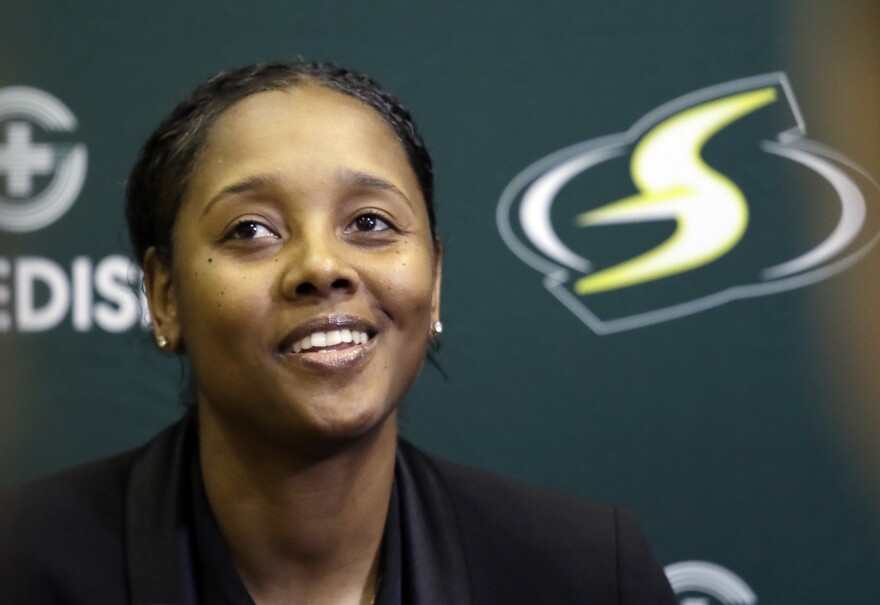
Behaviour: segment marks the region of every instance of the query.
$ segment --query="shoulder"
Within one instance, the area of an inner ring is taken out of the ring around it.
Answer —
[[[128,473],[136,453],[131,452],[80,466],[7,492],[0,497],[0,529],[4,537],[0,550],[0,594],[2,602],[20,602],[25,594],[29,603],[65,602],[70,590],[96,596],[110,594],[124,594],[123,553],[125,495]],[[96,586],[95,573],[101,569],[101,587]]]
[[[36,507],[29,512],[60,512],[66,505],[75,506],[98,500],[105,500],[114,487],[124,488],[128,471],[138,450],[134,450],[73,467],[47,477],[41,478],[5,492],[0,497],[0,504],[5,513],[23,508]]]
[[[558,554],[561,548],[573,555],[576,550],[587,551],[582,554],[596,559],[614,551],[617,517],[621,512],[611,505],[539,488],[488,472],[456,464],[422,453],[425,462],[433,466],[447,487],[462,528],[484,540],[493,539],[528,547],[529,551],[535,553],[550,549]],[[630,516],[622,512],[624,523],[629,522]]]
[[[453,463],[427,455],[424,457],[431,463],[444,479],[454,499],[464,513],[479,514],[491,510],[498,521],[503,522],[512,517],[528,522],[533,521],[546,529],[548,523],[565,526],[567,530],[575,530],[579,534],[584,532],[601,539],[607,537],[614,523],[615,506],[537,487],[493,473]]]
[[[491,473],[444,461],[404,444],[408,455],[433,468],[446,487],[455,511],[468,561],[469,573],[479,575],[474,581],[477,602],[527,603],[533,602],[577,603],[589,596],[592,602],[648,605],[676,603],[661,567],[654,558],[635,516],[626,509],[611,505],[535,487]]]

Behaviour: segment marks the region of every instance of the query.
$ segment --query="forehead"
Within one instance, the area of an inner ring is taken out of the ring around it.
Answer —
[[[353,97],[317,84],[307,83],[281,90],[256,93],[234,104],[219,116],[206,137],[203,153],[219,147],[228,152],[280,138],[324,139],[328,141],[344,139],[368,145],[383,146],[401,158],[406,158],[406,154],[391,128],[377,111]]]
[[[196,161],[187,198],[201,198],[226,185],[228,180],[272,172],[288,175],[292,178],[316,178],[333,170],[359,171],[385,178],[421,200],[421,190],[405,151],[389,125],[377,111],[353,97],[315,84],[304,84],[282,90],[256,93],[236,103],[220,115],[208,134]]]

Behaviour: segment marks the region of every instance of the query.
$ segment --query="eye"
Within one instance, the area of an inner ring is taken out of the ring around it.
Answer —
[[[388,230],[392,228],[391,222],[384,218],[377,213],[373,212],[369,212],[358,216],[352,223],[348,230],[360,232],[379,232]]]
[[[278,235],[267,226],[257,221],[248,219],[237,222],[226,234],[224,239],[241,240],[247,240],[265,238],[273,238],[277,239]]]

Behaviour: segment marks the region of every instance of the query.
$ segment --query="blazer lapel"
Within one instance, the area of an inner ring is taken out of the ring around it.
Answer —
[[[397,460],[396,477],[400,511],[402,563],[403,602],[421,605],[467,605],[471,603],[467,570],[459,528],[448,490],[433,465],[415,448],[400,439]]]
[[[186,518],[188,495],[185,489],[188,470],[187,455],[192,433],[190,428],[195,416],[190,412],[181,421],[165,430],[145,447],[132,466],[126,497],[125,539],[126,563],[130,585],[130,597],[132,605],[197,605],[195,577],[192,568],[190,524]]]

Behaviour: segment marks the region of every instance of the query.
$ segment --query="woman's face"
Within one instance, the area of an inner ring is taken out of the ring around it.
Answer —
[[[423,361],[432,322],[438,318],[440,261],[434,247],[423,196],[404,151],[383,119],[372,109],[350,97],[314,84],[252,95],[228,109],[213,126],[195,167],[192,182],[175,221],[171,267],[166,266],[150,253],[145,264],[148,295],[157,331],[187,353],[192,365],[200,407],[225,424],[287,442],[318,443],[356,437],[385,422],[415,378]]]

